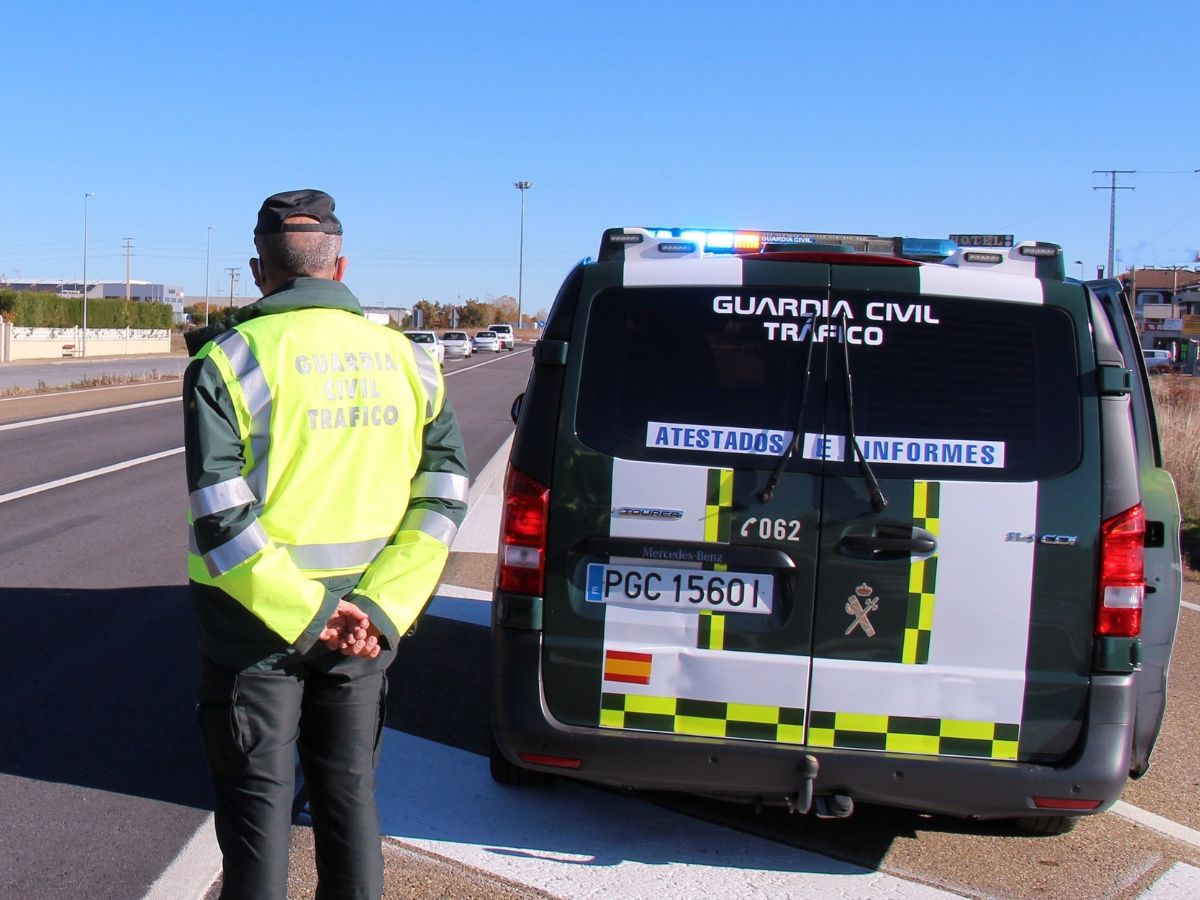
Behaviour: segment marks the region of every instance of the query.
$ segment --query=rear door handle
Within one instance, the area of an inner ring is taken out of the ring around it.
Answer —
[[[844,533],[839,543],[839,549],[843,554],[854,557],[878,560],[897,560],[912,555],[925,555],[935,552],[937,545],[936,537],[930,532],[923,528],[895,523],[874,523],[853,526]]]

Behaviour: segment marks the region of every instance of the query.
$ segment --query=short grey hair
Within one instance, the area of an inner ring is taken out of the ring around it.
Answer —
[[[340,235],[320,233],[289,232],[281,234],[264,234],[255,237],[255,243],[263,268],[276,277],[292,278],[328,275],[335,266],[341,249],[342,239]]]

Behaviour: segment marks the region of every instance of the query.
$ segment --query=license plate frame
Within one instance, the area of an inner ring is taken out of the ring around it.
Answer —
[[[727,614],[771,615],[774,609],[775,575],[759,572],[723,571],[613,563],[589,563],[586,568],[584,597],[587,602],[618,606],[696,614],[705,611]]]

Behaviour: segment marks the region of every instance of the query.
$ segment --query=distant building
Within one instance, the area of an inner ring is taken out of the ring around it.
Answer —
[[[1189,372],[1200,371],[1196,364],[1200,356],[1200,284],[1200,269],[1174,268],[1143,268],[1121,275],[1120,279],[1133,296],[1132,303],[1137,327],[1142,336],[1142,346],[1147,349],[1162,349],[1171,351],[1178,369]]]
[[[405,320],[411,313],[410,309],[398,307],[384,307],[374,306],[372,307],[363,307],[364,314],[371,320],[383,324],[390,323],[398,327],[402,326]]]

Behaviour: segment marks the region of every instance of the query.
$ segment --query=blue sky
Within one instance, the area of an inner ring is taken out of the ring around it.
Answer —
[[[517,293],[520,196],[512,182],[526,179],[523,307],[545,309],[573,262],[596,253],[602,229],[616,225],[668,225],[848,231],[935,237],[954,232],[999,232],[1061,243],[1071,274],[1092,273],[1107,259],[1109,195],[1095,169],[1132,169],[1117,197],[1117,265],[1194,265],[1200,239],[1200,132],[1194,40],[1200,29],[1200,5],[1182,2],[1016,4],[733,2],[319,3],[86,3],[45,1],[6,8],[0,171],[0,274],[9,278],[75,279],[81,275],[84,193],[95,192],[88,202],[88,278],[124,279],[124,237],[133,239],[132,277],[182,285],[190,297],[204,296],[208,225],[212,225],[210,293],[229,295],[228,267],[241,267],[241,292],[254,295],[247,264],[256,209],[267,194],[299,187],[318,187],[334,195],[346,229],[347,282],[367,305],[406,305],[423,298],[445,303]]]

